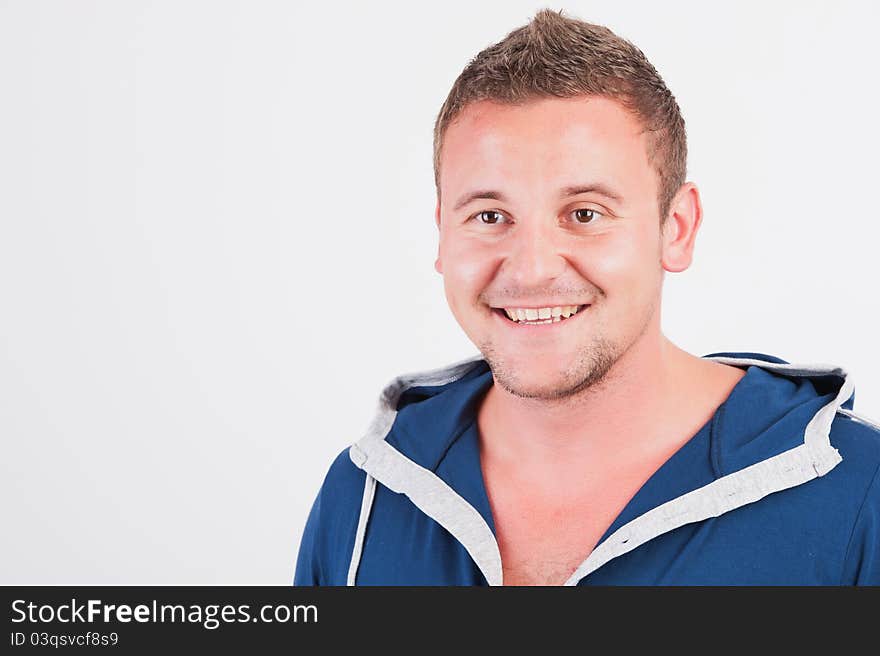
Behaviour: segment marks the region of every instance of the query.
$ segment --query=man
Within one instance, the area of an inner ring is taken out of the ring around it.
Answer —
[[[432,371],[400,376],[382,391],[378,414],[366,435],[335,460],[310,513],[299,553],[294,583],[307,585],[726,584],[880,584],[880,429],[852,413],[853,383],[840,367],[789,364],[779,358],[750,352],[693,356],[671,343],[659,329],[663,275],[689,267],[702,214],[698,189],[685,179],[685,129],[676,101],[640,50],[606,29],[542,9],[531,22],[479,54],[458,77],[435,123],[436,222],[439,230],[438,270],[452,312],[481,355]]]

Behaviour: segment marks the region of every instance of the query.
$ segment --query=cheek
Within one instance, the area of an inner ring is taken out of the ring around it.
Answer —
[[[440,253],[443,261],[445,290],[450,300],[455,297],[460,298],[463,303],[468,303],[488,286],[494,269],[494,257],[489,249],[484,245],[479,245],[465,241],[442,240]]]
[[[615,297],[619,300],[638,302],[643,297],[654,293],[656,278],[660,277],[659,244],[657,238],[644,233],[621,231],[602,240],[598,240],[582,248],[579,259],[583,266],[583,273],[586,278],[600,288],[609,298]]]

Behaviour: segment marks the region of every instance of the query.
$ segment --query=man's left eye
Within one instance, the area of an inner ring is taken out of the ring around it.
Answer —
[[[588,208],[579,208],[572,212],[575,217],[577,222],[583,224],[589,223],[597,219],[602,216],[602,213],[594,209]]]

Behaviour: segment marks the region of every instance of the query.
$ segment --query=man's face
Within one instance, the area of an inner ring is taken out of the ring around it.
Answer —
[[[441,198],[436,215],[440,231],[439,252],[435,267],[444,277],[445,292],[453,315],[486,359],[498,384],[517,396],[547,399],[564,398],[599,381],[625,352],[645,335],[659,334],[659,309],[663,277],[661,232],[657,200],[658,178],[647,157],[646,140],[641,124],[617,102],[599,97],[537,99],[517,108],[484,101],[468,106],[446,132],[442,151]],[[553,321],[560,310],[552,310],[549,324],[514,323],[502,308],[524,308],[545,316],[539,309],[584,305],[575,315]],[[470,198],[473,192],[496,191],[496,198]]]

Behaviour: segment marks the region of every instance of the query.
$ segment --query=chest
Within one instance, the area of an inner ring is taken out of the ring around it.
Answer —
[[[510,487],[501,482],[487,483],[502,563],[504,585],[562,585],[593,550],[601,538],[639,488],[643,480],[638,476],[581,490],[556,494],[529,494],[527,489]]]

